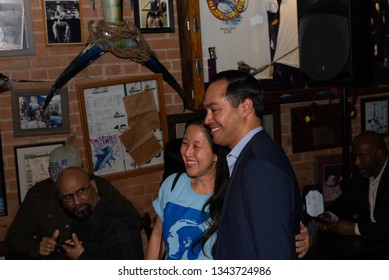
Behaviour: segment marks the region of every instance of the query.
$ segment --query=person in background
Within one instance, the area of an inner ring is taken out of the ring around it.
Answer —
[[[150,6],[150,9],[147,14],[146,23],[146,28],[152,28],[154,23],[156,28],[162,28],[163,26],[163,24],[160,18],[162,14],[162,9],[161,0],[151,0],[147,2],[148,3],[144,6],[143,10],[145,10],[147,6]],[[155,20],[155,24],[154,22]]]
[[[66,168],[72,166],[82,167],[82,162],[78,150],[72,146],[65,145],[56,148],[50,153],[49,162],[49,169],[50,177],[37,183],[29,189],[15,217],[8,230],[6,238],[6,242],[9,258],[35,259],[44,258],[56,258],[57,251],[53,247],[49,252],[45,249],[44,245],[48,239],[51,239],[55,230],[59,230],[58,240],[63,241],[69,239],[72,233],[71,224],[72,217],[65,211],[57,197],[57,192],[55,183],[61,171]],[[91,175],[91,179],[95,179],[99,195],[114,205],[130,219],[137,227],[140,232],[142,225],[142,218],[132,203],[123,196],[112,185],[108,180],[100,177]]]
[[[54,22],[52,26],[53,35],[54,37],[54,41],[57,43],[69,43],[70,39],[70,26],[68,22],[66,20],[66,13],[63,8],[62,5],[57,5],[52,20],[54,20]],[[58,33],[58,28],[64,28],[64,32],[62,41]]]
[[[339,197],[330,205],[329,209],[318,217],[317,225],[320,230],[327,231],[346,236],[355,235],[370,239],[389,239],[389,176],[388,153],[384,140],[380,135],[372,131],[366,131],[358,135],[354,140],[352,144],[352,152],[354,163],[354,169],[349,182]]]
[[[273,141],[262,127],[261,121],[263,112],[263,93],[261,85],[253,76],[237,70],[228,70],[217,73],[210,82],[206,91],[204,103],[207,113],[204,123],[209,126],[213,140],[216,144],[229,147],[231,150],[227,157],[230,178],[228,184],[220,219],[215,247],[215,259],[294,259],[298,257],[295,246],[296,242],[295,236],[300,233],[301,221],[303,217],[302,202],[295,174],[291,165],[285,153],[279,143]]]
[[[72,224],[72,234],[70,240],[66,240],[59,245],[64,251],[66,255],[69,259],[98,260],[141,260],[144,258],[142,241],[140,232],[138,228],[116,208],[98,195],[97,185],[95,180],[90,178],[88,172],[81,168],[73,166],[65,169],[60,174],[56,183],[58,196],[66,210],[75,218]],[[56,246],[56,238],[59,234],[59,230],[56,230],[51,240],[48,240],[44,246],[48,251],[54,246]]]

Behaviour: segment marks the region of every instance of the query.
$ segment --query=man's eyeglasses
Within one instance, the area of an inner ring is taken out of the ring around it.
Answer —
[[[75,201],[75,196],[77,196],[77,198],[82,198],[86,196],[90,188],[90,184],[89,182],[88,187],[83,187],[77,190],[76,192],[68,194],[65,195],[60,198],[62,202],[66,204],[71,203]]]

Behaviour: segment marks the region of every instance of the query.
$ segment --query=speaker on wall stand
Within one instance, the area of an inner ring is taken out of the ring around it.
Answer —
[[[349,85],[365,81],[372,79],[373,69],[373,47],[370,34],[369,25],[371,1],[361,0],[297,0],[298,18],[298,31],[299,45],[300,67],[301,75],[303,82],[309,85]]]
[[[301,78],[304,83],[311,86],[322,85],[342,86],[342,93],[340,102],[343,118],[342,122],[343,128],[343,139],[342,143],[343,157],[343,183],[346,183],[349,173],[348,167],[349,163],[349,145],[348,141],[349,111],[347,104],[349,86],[373,79],[373,46],[369,29],[369,21],[372,2],[365,0],[297,0],[300,70]]]

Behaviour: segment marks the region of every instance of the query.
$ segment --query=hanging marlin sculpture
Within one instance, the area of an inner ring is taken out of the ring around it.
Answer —
[[[118,57],[132,60],[143,65],[155,73],[162,74],[163,80],[171,86],[179,95],[183,99],[185,108],[184,94],[182,89],[175,79],[163,65],[159,61],[141,34],[138,28],[131,24],[123,20],[123,0],[102,0],[104,21],[89,22],[89,26],[90,36],[85,47],[61,73],[52,86],[46,98],[44,110],[53,98],[67,82],[105,53],[110,52]],[[92,1],[94,8],[94,0]]]
[[[44,82],[46,81],[38,80],[20,80],[9,78],[10,77],[3,75],[1,72],[0,75],[0,93],[8,91],[12,89],[14,83],[21,83],[40,82]]]

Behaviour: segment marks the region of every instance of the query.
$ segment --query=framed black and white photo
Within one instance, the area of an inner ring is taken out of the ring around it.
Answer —
[[[21,204],[28,190],[38,182],[50,177],[49,170],[49,157],[52,150],[57,147],[61,146],[65,144],[64,140],[63,142],[46,143],[42,143],[30,145],[16,146],[14,147],[14,151],[17,175],[18,181],[19,201]]]
[[[167,139],[167,128],[162,83],[162,77],[159,73],[122,79],[78,85],[78,93],[87,167],[90,173],[112,179],[131,177],[161,170],[163,169],[163,149]]]
[[[50,46],[73,45],[83,44],[83,35],[81,21],[81,0],[71,1],[59,0],[61,1],[42,0],[43,12],[45,25],[46,45]]]
[[[67,89],[63,88],[57,95],[55,95],[47,107],[45,111],[43,111],[43,106],[45,102],[48,90],[42,89],[12,90],[12,108],[14,135],[15,137],[19,136],[42,135],[53,134],[68,133],[70,129],[69,119],[68,102]]]
[[[32,33],[32,25],[29,0],[14,0],[12,1],[1,1],[0,10],[0,57],[7,56],[30,55],[34,54],[34,45]]]
[[[388,95],[384,96],[371,98],[361,99],[361,125],[362,131],[374,131],[384,136],[389,135],[389,125],[388,110],[389,96]]]
[[[173,11],[173,0],[134,0],[134,11],[135,25],[140,29],[141,33],[153,33],[174,32]]]

